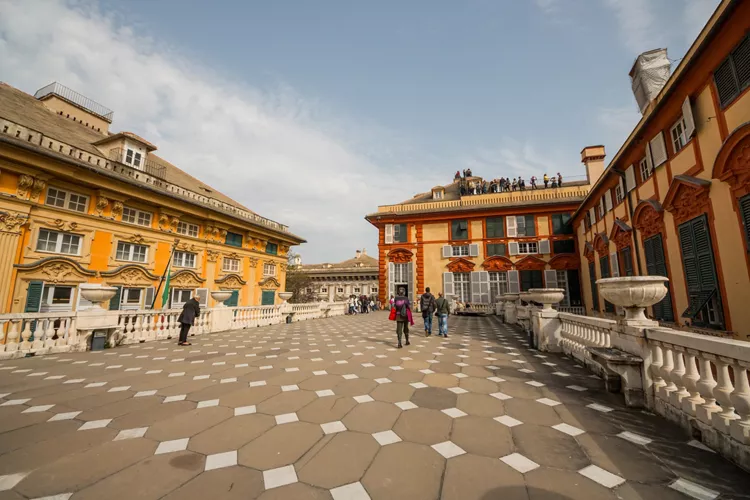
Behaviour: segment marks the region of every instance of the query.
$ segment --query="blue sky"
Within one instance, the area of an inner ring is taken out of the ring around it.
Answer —
[[[32,2],[0,0],[0,79],[31,93],[50,81],[59,80],[115,110],[114,129],[135,131],[156,144],[164,157],[265,216],[287,223],[310,242],[299,250],[306,262],[343,260],[363,246],[375,254],[377,232],[361,218],[381,204],[397,202],[449,180],[453,171],[471,166],[476,174],[495,177],[561,172],[568,178],[585,173],[578,153],[587,144],[605,144],[610,159],[639,118],[627,74],[638,52],[667,46],[671,60],[681,58],[717,4],[717,0],[433,0],[358,2],[339,0],[269,2],[217,0],[206,2],[171,0],[40,0]]]

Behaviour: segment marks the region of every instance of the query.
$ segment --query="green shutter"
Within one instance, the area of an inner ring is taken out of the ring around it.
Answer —
[[[536,236],[535,220],[534,215],[526,215],[525,218],[525,228],[526,236]]]
[[[741,214],[742,222],[745,233],[748,251],[750,251],[750,195],[747,195],[739,200],[739,205]]]
[[[662,276],[669,277],[667,271],[663,248],[662,238],[661,234],[658,234],[644,241],[644,247],[646,259],[647,271],[647,275]],[[667,321],[674,321],[670,292],[668,291],[664,299],[653,307],[654,318],[658,320]]]
[[[118,286],[114,288],[118,289],[117,290],[114,296],[110,299],[109,304],[109,310],[119,310],[121,301],[122,287]],[[150,308],[150,303],[149,306]]]
[[[600,257],[600,270],[602,279],[609,278],[610,276],[610,262],[608,256]],[[614,305],[608,301],[605,300],[604,303],[605,308],[605,312],[615,313],[615,309]]]
[[[44,283],[43,281],[30,281],[27,290],[27,297],[24,312],[29,313],[36,313],[40,312],[42,294]],[[36,326],[36,321],[32,321],[30,327],[32,334],[35,332]],[[22,324],[22,331],[24,327]]]
[[[236,307],[238,303],[238,299],[239,291],[235,289],[229,299],[227,299],[224,303],[225,306],[232,307]]]
[[[621,250],[621,258],[623,263],[624,271],[624,276],[633,276],[633,265],[631,251],[630,247],[626,247]]]
[[[690,222],[679,225],[679,237],[688,292],[688,295],[700,292],[701,288],[700,279],[700,273],[698,267],[698,260],[695,249],[696,245],[693,236],[692,224]]]
[[[595,266],[594,262],[589,263],[589,268],[590,282],[592,297],[592,310],[599,310],[599,304],[598,289],[596,283],[596,279]]]
[[[504,237],[504,217],[493,217],[491,218],[487,218],[486,222],[487,230],[487,238],[500,238]]]
[[[262,300],[261,305],[273,305],[275,301],[275,292],[272,290],[266,290],[262,291]]]

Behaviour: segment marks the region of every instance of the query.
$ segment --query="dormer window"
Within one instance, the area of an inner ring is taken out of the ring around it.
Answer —
[[[435,200],[442,200],[444,197],[445,192],[443,187],[439,186],[432,189],[432,198]]]
[[[137,152],[129,148],[128,147],[126,154],[125,163],[133,166],[139,168],[141,165],[142,156],[140,152]]]

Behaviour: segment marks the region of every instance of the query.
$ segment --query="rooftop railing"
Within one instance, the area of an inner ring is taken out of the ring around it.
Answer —
[[[112,121],[114,112],[104,106],[57,82],[53,82],[37,91],[34,95],[35,98],[40,99],[52,94],[59,96],[81,107],[111,123]]]

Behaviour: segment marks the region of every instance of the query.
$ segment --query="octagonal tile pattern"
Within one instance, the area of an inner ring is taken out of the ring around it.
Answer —
[[[383,312],[195,336],[191,347],[181,348],[168,341],[129,345],[96,353],[72,353],[0,362],[0,494],[12,498],[127,498],[134,483],[144,498],[323,499],[344,500],[538,498],[677,498],[686,491],[740,498],[749,476],[706,450],[692,445],[677,429],[661,419],[624,408],[619,397],[604,392],[602,383],[562,356],[529,350],[520,331],[493,318],[450,318],[451,340],[411,335],[411,345],[396,351],[392,324]]]

